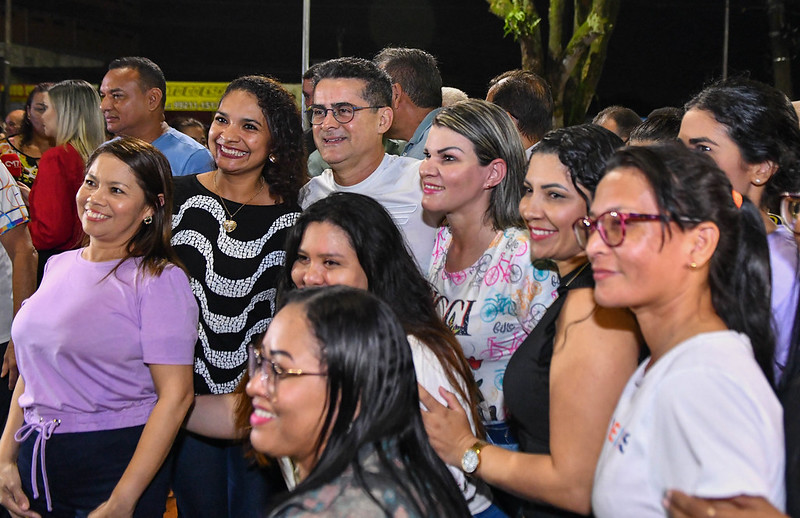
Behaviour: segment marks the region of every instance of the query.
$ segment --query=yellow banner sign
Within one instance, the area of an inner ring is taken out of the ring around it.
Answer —
[[[208,111],[213,112],[217,110],[220,99],[228,83],[222,82],[179,82],[167,81],[166,104],[166,111]]]
[[[225,82],[181,82],[167,81],[166,111],[200,111],[215,112],[218,108],[219,101],[225,89],[229,83]],[[10,102],[24,105],[29,94],[36,85],[32,84],[11,84],[9,91]],[[283,84],[295,97],[299,105],[301,90],[301,84]],[[4,85],[0,84],[1,93]]]
[[[166,111],[208,111],[213,112],[218,109],[219,101],[228,83],[218,82],[177,82],[167,81]],[[282,84],[286,89],[295,96],[298,107],[301,91],[301,84]]]

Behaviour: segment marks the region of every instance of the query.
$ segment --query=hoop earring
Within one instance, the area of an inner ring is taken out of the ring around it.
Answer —
[[[268,159],[271,163],[276,164],[278,161],[276,156],[272,153],[271,152],[268,156]]]
[[[143,223],[146,225],[152,224],[153,218],[150,214],[143,219]]]

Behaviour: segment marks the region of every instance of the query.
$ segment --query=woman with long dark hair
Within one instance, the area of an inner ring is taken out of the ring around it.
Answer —
[[[779,224],[777,216],[781,193],[800,191],[800,130],[797,114],[787,96],[776,88],[756,81],[739,78],[732,78],[710,85],[686,104],[679,137],[688,146],[708,154],[725,173],[735,189],[751,200],[760,211],[767,235],[772,283],[771,307],[775,336],[774,378],[779,382],[787,361],[794,314],[800,294],[800,283],[796,274],[798,270],[798,251],[790,232]]]
[[[118,138],[100,147],[89,159],[86,177],[76,196],[80,218],[89,243],[83,248],[58,255],[49,261],[40,288],[27,300],[14,319],[12,331],[20,373],[7,423],[0,442],[0,492],[3,504],[13,515],[70,516],[162,516],[169,487],[169,470],[162,466],[192,400],[191,367],[197,330],[197,308],[188,279],[170,245],[172,190],[170,167],[165,157],[148,143],[132,138]]]
[[[276,283],[283,265],[284,238],[299,214],[298,193],[305,177],[305,155],[300,114],[291,94],[274,80],[261,76],[245,76],[234,80],[227,87],[210,127],[208,143],[217,166],[214,171],[175,178],[176,199],[172,243],[191,276],[193,291],[201,308],[199,336],[195,351],[194,376],[195,392],[199,395],[221,395],[233,393],[241,383],[246,370],[247,345],[267,328],[275,310]],[[173,488],[181,515],[197,517],[255,516],[266,504],[270,486],[264,472],[246,461],[241,441],[217,441],[201,434],[182,433],[176,445],[177,455]],[[199,413],[194,409],[191,420],[214,421],[216,416]]]
[[[54,138],[45,133],[42,121],[42,117],[48,106],[46,93],[54,83],[44,82],[36,85],[29,94],[26,101],[21,127],[19,133],[0,140],[0,159],[16,177],[26,200],[38,170],[38,163],[43,154],[54,145]]]
[[[726,509],[716,509],[721,502],[717,499],[707,499],[689,495],[677,490],[668,491],[666,499],[671,518],[705,518],[712,514],[722,518],[785,518],[789,516],[800,516],[800,478],[800,397],[800,304],[796,310],[787,363],[777,387],[777,393],[784,409],[784,433],[786,441],[786,515],[781,512],[764,498],[759,496],[738,496],[725,500]],[[785,228],[793,233],[796,242],[800,247],[800,192],[794,193],[782,193],[780,215]]]
[[[417,377],[422,385],[434,391],[441,385],[456,393],[458,404],[468,414],[473,433],[480,433],[480,421],[477,414],[478,391],[472,379],[469,366],[455,337],[438,316],[433,306],[431,288],[419,272],[398,228],[384,208],[369,197],[352,193],[335,193],[309,206],[287,236],[286,269],[279,285],[282,296],[298,288],[340,284],[367,289],[390,305],[407,334],[412,350]],[[486,485],[469,479],[455,466],[451,470],[463,493],[472,513],[478,515],[491,509],[491,493]]]
[[[297,469],[300,482],[291,494],[272,509],[270,516],[355,516],[464,517],[470,512],[447,470],[428,443],[420,415],[412,355],[404,329],[388,304],[365,291],[343,286],[295,290],[286,297],[286,305],[279,311],[262,341],[250,350],[250,379],[246,390],[253,399],[251,442],[256,449],[269,455],[290,457]]]
[[[718,499],[742,495],[761,496],[782,509],[785,501],[783,425],[781,407],[771,387],[773,340],[769,307],[770,285],[768,252],[761,213],[751,201],[733,189],[723,172],[709,159],[678,144],[620,149],[607,165],[608,172],[599,183],[589,217],[576,221],[576,232],[584,243],[594,272],[596,301],[603,307],[629,307],[635,315],[651,353],[629,380],[614,412],[596,471],[592,502],[595,516],[664,516],[664,492],[673,488],[705,498]]]

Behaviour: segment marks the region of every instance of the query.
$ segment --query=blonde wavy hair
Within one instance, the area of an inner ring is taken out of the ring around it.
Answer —
[[[55,110],[57,117],[57,125],[55,138],[57,146],[70,143],[86,162],[93,151],[105,141],[105,125],[100,106],[100,98],[95,88],[87,82],[82,80],[65,80],[52,86],[48,93],[50,102]]]

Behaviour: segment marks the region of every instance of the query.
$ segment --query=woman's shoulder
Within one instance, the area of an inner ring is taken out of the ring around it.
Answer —
[[[42,157],[39,162],[40,168],[45,167],[48,163],[53,161],[61,163],[78,164],[83,168],[84,160],[75,148],[71,144],[67,143],[62,145],[52,147],[43,153]]]
[[[694,391],[698,394],[706,392],[714,387],[720,395],[726,393],[769,395],[771,399],[774,394],[766,378],[754,358],[750,341],[746,335],[730,330],[722,330],[698,334],[682,342],[671,349],[650,366],[645,377],[648,383],[658,387],[658,392],[683,393],[689,397]]]
[[[411,518],[419,516],[413,505],[404,498],[401,491],[382,477],[376,477],[371,473],[367,479],[370,485],[370,493],[357,483],[353,470],[349,468],[344,473],[330,482],[310,491],[294,496],[279,510],[270,516],[277,517],[323,516],[331,518],[369,518],[386,515],[384,510],[377,504],[376,500],[393,516],[403,515]]]
[[[173,176],[173,180],[175,199],[177,201],[179,197],[184,198],[194,194],[201,193],[210,195],[211,193],[202,185],[198,179],[198,174],[190,174],[192,175],[177,176]]]
[[[38,160],[38,158],[30,156],[23,151],[22,146],[18,139],[19,135],[14,135],[16,136],[7,137],[3,139],[0,139],[0,153],[6,153],[8,152],[15,153],[23,157],[33,160]]]
[[[167,262],[160,271],[153,271],[143,264],[141,257],[127,259],[126,261],[131,269],[139,276],[143,283],[154,286],[167,286],[184,285],[189,286],[189,278],[184,270],[177,265],[171,262]]]

